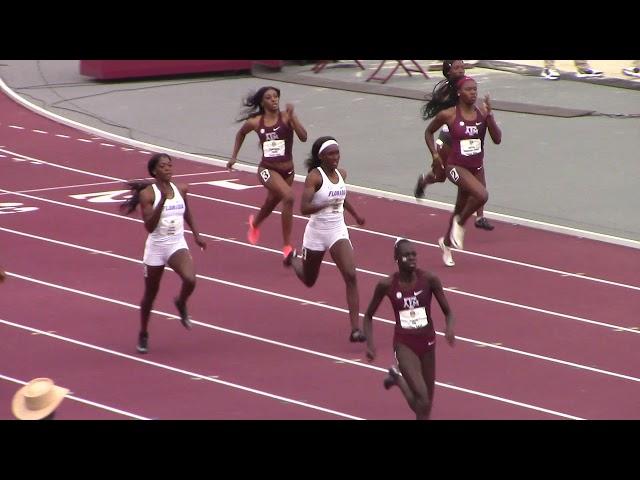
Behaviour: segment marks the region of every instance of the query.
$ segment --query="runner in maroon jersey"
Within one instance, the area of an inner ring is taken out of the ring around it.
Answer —
[[[293,138],[293,131],[303,143],[307,141],[307,133],[294,111],[293,104],[287,104],[284,112],[279,110],[280,89],[268,86],[260,88],[256,93],[250,94],[244,101],[245,110],[239,121],[245,121],[237,133],[231,158],[226,165],[230,170],[237,160],[238,153],[247,134],[254,130],[258,135],[263,157],[258,167],[258,176],[260,181],[268,190],[267,198],[256,216],[250,215],[249,220],[248,240],[252,244],[257,244],[260,235],[259,226],[282,200],[283,205],[282,210],[283,255],[285,260],[292,250],[291,242],[294,196],[291,186],[294,179],[294,165],[292,156]]]
[[[464,226],[470,216],[488,201],[488,192],[480,180],[482,174],[484,153],[484,140],[487,128],[494,143],[498,145],[501,141],[502,133],[493,116],[489,95],[485,96],[482,108],[476,107],[477,91],[477,84],[472,78],[465,76],[457,81],[459,100],[458,105],[439,112],[427,128],[425,140],[435,162],[442,163],[432,135],[443,125],[448,124],[452,145],[445,168],[447,178],[458,186],[458,194],[454,210],[446,236],[437,240],[443,252],[443,260],[446,266],[454,266],[450,246],[463,250]]]
[[[417,269],[416,252],[412,243],[406,239],[399,239],[394,245],[394,255],[399,271],[380,281],[376,287],[363,321],[364,333],[367,340],[367,358],[371,361],[375,359],[376,351],[373,338],[372,319],[383,298],[387,296],[391,302],[396,322],[393,341],[394,350],[400,371],[390,367],[388,376],[384,381],[384,385],[387,390],[397,384],[419,421],[429,419],[433,401],[435,382],[435,350],[436,336],[430,309],[432,296],[435,296],[445,316],[446,325],[445,338],[452,347],[455,343],[454,318],[446,298],[439,278],[432,273]]]
[[[465,66],[463,60],[444,60],[442,70],[445,79],[435,86],[430,100],[422,106],[421,112],[424,120],[429,120],[445,109],[457,105],[459,99],[456,84],[459,79],[465,76]],[[441,129],[436,144],[441,162],[433,162],[430,171],[419,175],[413,195],[417,198],[424,198],[424,192],[427,186],[434,183],[443,183],[446,179],[446,174],[444,170],[451,147],[451,137],[446,123]],[[476,211],[477,217],[475,223],[476,228],[488,230],[494,230],[493,226],[484,215],[484,207],[482,206]],[[486,183],[484,169],[480,169],[478,178],[486,189]],[[425,129],[425,138],[430,135]]]

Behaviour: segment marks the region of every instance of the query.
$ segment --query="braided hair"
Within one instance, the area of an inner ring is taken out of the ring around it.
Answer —
[[[126,215],[128,215],[135,210],[140,202],[140,192],[153,183],[153,182],[146,180],[133,180],[125,182],[125,184],[131,193],[130,198],[126,199],[119,207],[120,211]],[[163,158],[171,159],[168,154],[158,153],[152,156],[148,162],[147,166],[149,173],[152,177],[155,177],[154,171],[159,161]]]
[[[455,83],[457,79],[453,79],[449,77],[452,66],[457,61],[462,62],[462,60],[444,60],[442,71],[445,79],[437,83],[434,88],[431,98],[422,106],[421,111],[422,117],[425,121],[435,116],[444,109],[452,107],[458,103],[458,97]]]

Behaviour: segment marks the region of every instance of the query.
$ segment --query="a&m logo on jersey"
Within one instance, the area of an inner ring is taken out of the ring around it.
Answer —
[[[411,296],[413,297],[407,297],[403,298],[404,303],[403,308],[408,309],[413,309],[419,306],[419,302],[416,296]]]
[[[269,141],[276,140],[279,138],[277,132],[269,132],[267,133],[266,134],[266,140]]]
[[[477,136],[479,132],[477,126],[466,126],[465,133],[465,135],[472,136]]]

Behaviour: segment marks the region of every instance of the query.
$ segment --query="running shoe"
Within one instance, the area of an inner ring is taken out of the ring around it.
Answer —
[[[478,228],[490,231],[494,229],[494,226],[490,224],[487,218],[483,216],[484,217],[478,217],[475,221],[475,227]]]
[[[640,67],[630,67],[622,69],[624,70],[621,71],[626,75],[638,78],[640,78]]]
[[[148,332],[140,332],[138,340],[138,343],[136,348],[138,352],[144,354],[148,352]]]
[[[551,80],[555,80],[559,79],[560,75],[559,71],[554,68],[544,68],[542,71],[541,76],[546,79]]]
[[[260,230],[257,228],[253,226],[254,218],[253,214],[252,216],[251,214],[248,221],[249,225],[248,235],[248,241],[253,245],[257,244],[258,241],[260,236]]]
[[[189,319],[188,313],[186,308],[186,304],[181,304],[178,302],[178,298],[177,297],[174,299],[174,303],[180,314],[180,321],[183,326],[188,330],[191,330],[192,326],[192,325]]]
[[[424,192],[426,187],[425,178],[425,174],[423,173],[419,175],[414,191],[414,195],[416,198],[420,198],[424,197]]]
[[[576,77],[581,78],[587,78],[600,77],[604,76],[602,71],[595,70],[591,68],[578,68],[576,75]]]
[[[458,223],[459,217],[457,214],[453,219],[452,226],[449,239],[452,246],[457,249],[461,250],[465,249],[463,247],[465,228]]]
[[[388,375],[384,378],[383,383],[384,388],[387,390],[394,386],[398,384],[398,379],[401,375],[398,369],[394,365],[388,369]]]
[[[358,329],[356,329],[351,332],[349,339],[349,341],[353,343],[358,342],[364,342],[366,341],[366,337],[362,331]]]
[[[282,250],[284,259],[283,260],[283,264],[287,267],[291,265],[293,259],[297,254],[296,250],[290,245],[285,245]]]
[[[443,253],[442,260],[443,258],[443,262],[446,266],[451,267],[455,265],[455,263],[452,257],[452,255],[450,247],[446,246],[444,243],[444,237],[441,237],[438,239],[438,243]]]

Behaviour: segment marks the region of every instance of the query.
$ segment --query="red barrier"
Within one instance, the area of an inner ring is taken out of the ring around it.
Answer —
[[[150,77],[196,73],[239,71],[250,70],[253,63],[257,63],[274,68],[279,68],[285,63],[281,60],[80,60],[80,74],[98,79],[122,79],[136,77]]]

